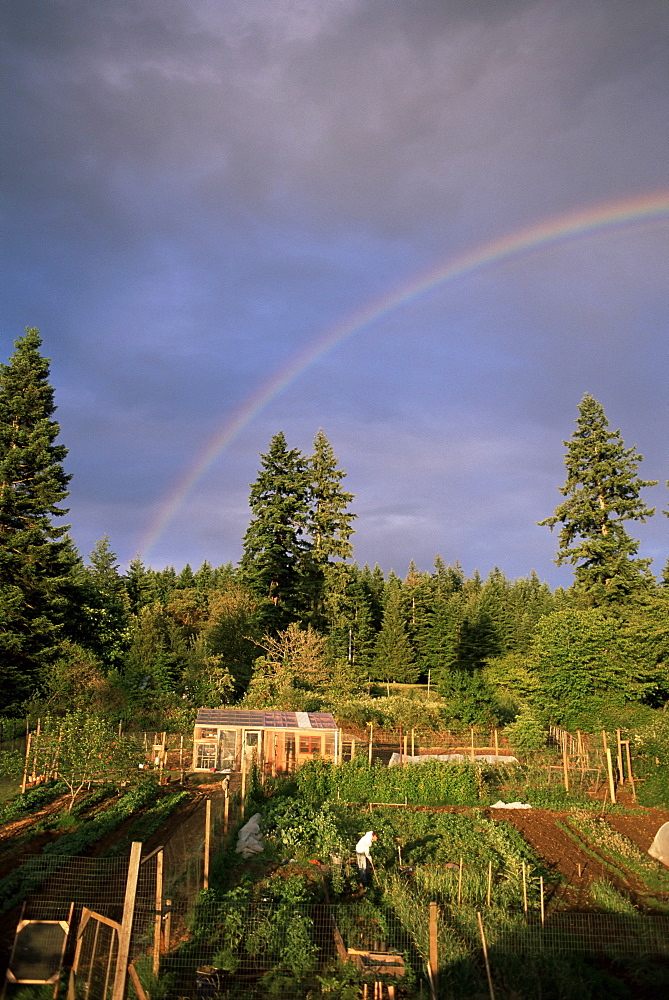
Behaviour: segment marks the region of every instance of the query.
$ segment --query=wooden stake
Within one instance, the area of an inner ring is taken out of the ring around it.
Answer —
[[[206,891],[209,887],[210,847],[211,837],[211,799],[207,799],[206,803],[205,822],[204,856],[203,875],[203,887]]]
[[[26,789],[27,780],[28,764],[32,735],[29,731],[26,738],[26,753],[21,789],[21,793],[24,794]]]
[[[408,744],[408,737],[405,733],[404,738],[403,748],[404,758],[405,763],[408,754],[407,750]]]
[[[244,747],[242,745],[241,772],[241,815],[243,819],[245,817],[246,797],[247,758]]]
[[[400,723],[399,732],[399,763],[402,764],[403,762],[403,752],[402,727]]]
[[[569,759],[568,757],[566,739],[563,744],[563,761],[564,783],[565,790],[568,794],[569,790]]]
[[[356,743],[356,742],[355,738],[352,738],[351,743],[350,758],[351,760],[355,759]]]
[[[522,862],[522,870],[523,892],[523,904],[524,912],[527,917],[528,914],[528,907],[527,884],[527,880],[526,863],[524,859]]]
[[[370,767],[372,764],[373,737],[373,724],[370,724],[369,748],[368,755],[368,760]]]
[[[411,732],[411,749],[412,757],[415,756],[415,731],[412,727]]]
[[[542,927],[545,922],[545,910],[544,887],[544,880],[542,875],[540,878],[540,912]]]
[[[458,886],[458,905],[461,905],[462,899],[462,883],[463,863],[463,859],[461,855],[459,863]]]
[[[478,921],[482,945],[487,977],[490,1000],[495,1000],[495,996],[489,960],[486,940],[483,925],[481,913],[477,912]]]
[[[142,842],[133,842],[131,848],[130,859],[127,878],[122,920],[118,943],[115,977],[112,991],[111,1000],[123,1000],[125,993],[126,980],[129,961],[129,953],[139,870],[142,846]]]
[[[496,728],[494,730],[494,742],[495,756],[499,756],[499,751],[498,732]]]
[[[604,751],[606,751],[608,747],[608,736],[607,732],[604,730],[602,731],[603,747]]]
[[[618,775],[620,784],[623,785],[624,783],[623,754],[621,736],[621,729],[616,729],[617,745],[617,759]]]
[[[433,989],[436,996],[438,996],[438,980],[439,976],[438,953],[438,910],[437,903],[433,901],[430,904],[430,966]]]
[[[474,730],[472,727],[470,731],[471,735],[471,761],[472,765],[475,761],[474,744]]]
[[[183,786],[185,778],[183,760],[184,740],[183,733],[180,737],[180,782]]]
[[[492,861],[489,861],[488,870],[487,898],[487,906],[490,907],[491,903],[492,881]]]
[[[635,783],[632,768],[630,746],[630,742],[628,739],[625,743],[627,766],[629,779],[631,786],[633,798],[636,803],[637,797],[635,787]]]
[[[162,917],[163,868],[163,848],[157,852],[156,863],[155,915],[154,920],[153,961],[153,973],[156,978],[159,974],[161,943]]]
[[[165,913],[163,937],[163,948],[165,952],[169,952],[170,948],[171,930],[172,899],[165,899]]]
[[[615,784],[613,770],[611,750],[607,747],[606,750],[606,755],[609,785],[610,795],[612,804],[616,804]]]
[[[227,836],[229,825],[229,802],[230,804],[229,788],[227,787],[225,788],[224,811],[224,832]]]

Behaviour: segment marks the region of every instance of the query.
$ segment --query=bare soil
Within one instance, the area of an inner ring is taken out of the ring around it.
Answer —
[[[555,882],[547,892],[563,906],[576,909],[589,908],[588,891],[593,882],[604,878],[631,897],[633,902],[643,906],[647,903],[648,891],[641,880],[628,873],[623,876],[611,868],[617,864],[603,852],[590,843],[586,852],[558,823],[569,826],[569,814],[539,809],[523,810],[507,810],[497,809],[490,812],[497,819],[505,819],[516,828],[538,856],[543,858],[550,872],[555,874]],[[631,815],[609,813],[605,818],[611,827],[626,836],[644,851],[648,849],[659,827],[669,820],[669,810],[637,808]],[[666,895],[655,892],[654,897]]]

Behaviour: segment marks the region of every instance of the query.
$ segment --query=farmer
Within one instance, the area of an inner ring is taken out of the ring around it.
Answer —
[[[369,870],[372,865],[372,861],[370,852],[372,843],[378,841],[378,835],[371,830],[366,832],[356,845],[356,854],[358,871],[360,880],[363,886],[368,884]]]

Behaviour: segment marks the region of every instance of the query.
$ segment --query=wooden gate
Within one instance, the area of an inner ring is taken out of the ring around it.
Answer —
[[[84,907],[78,929],[75,954],[69,981],[67,1000],[81,1000],[84,996],[88,1000],[111,1000],[115,979],[121,929],[121,925],[105,916]]]

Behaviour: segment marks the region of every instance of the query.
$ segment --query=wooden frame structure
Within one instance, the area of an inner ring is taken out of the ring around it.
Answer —
[[[242,769],[242,760],[254,759],[263,771],[275,774],[291,772],[307,760],[316,755],[337,761],[339,752],[339,732],[333,716],[329,713],[318,713],[200,708],[194,727],[192,770],[197,771],[237,771]]]

